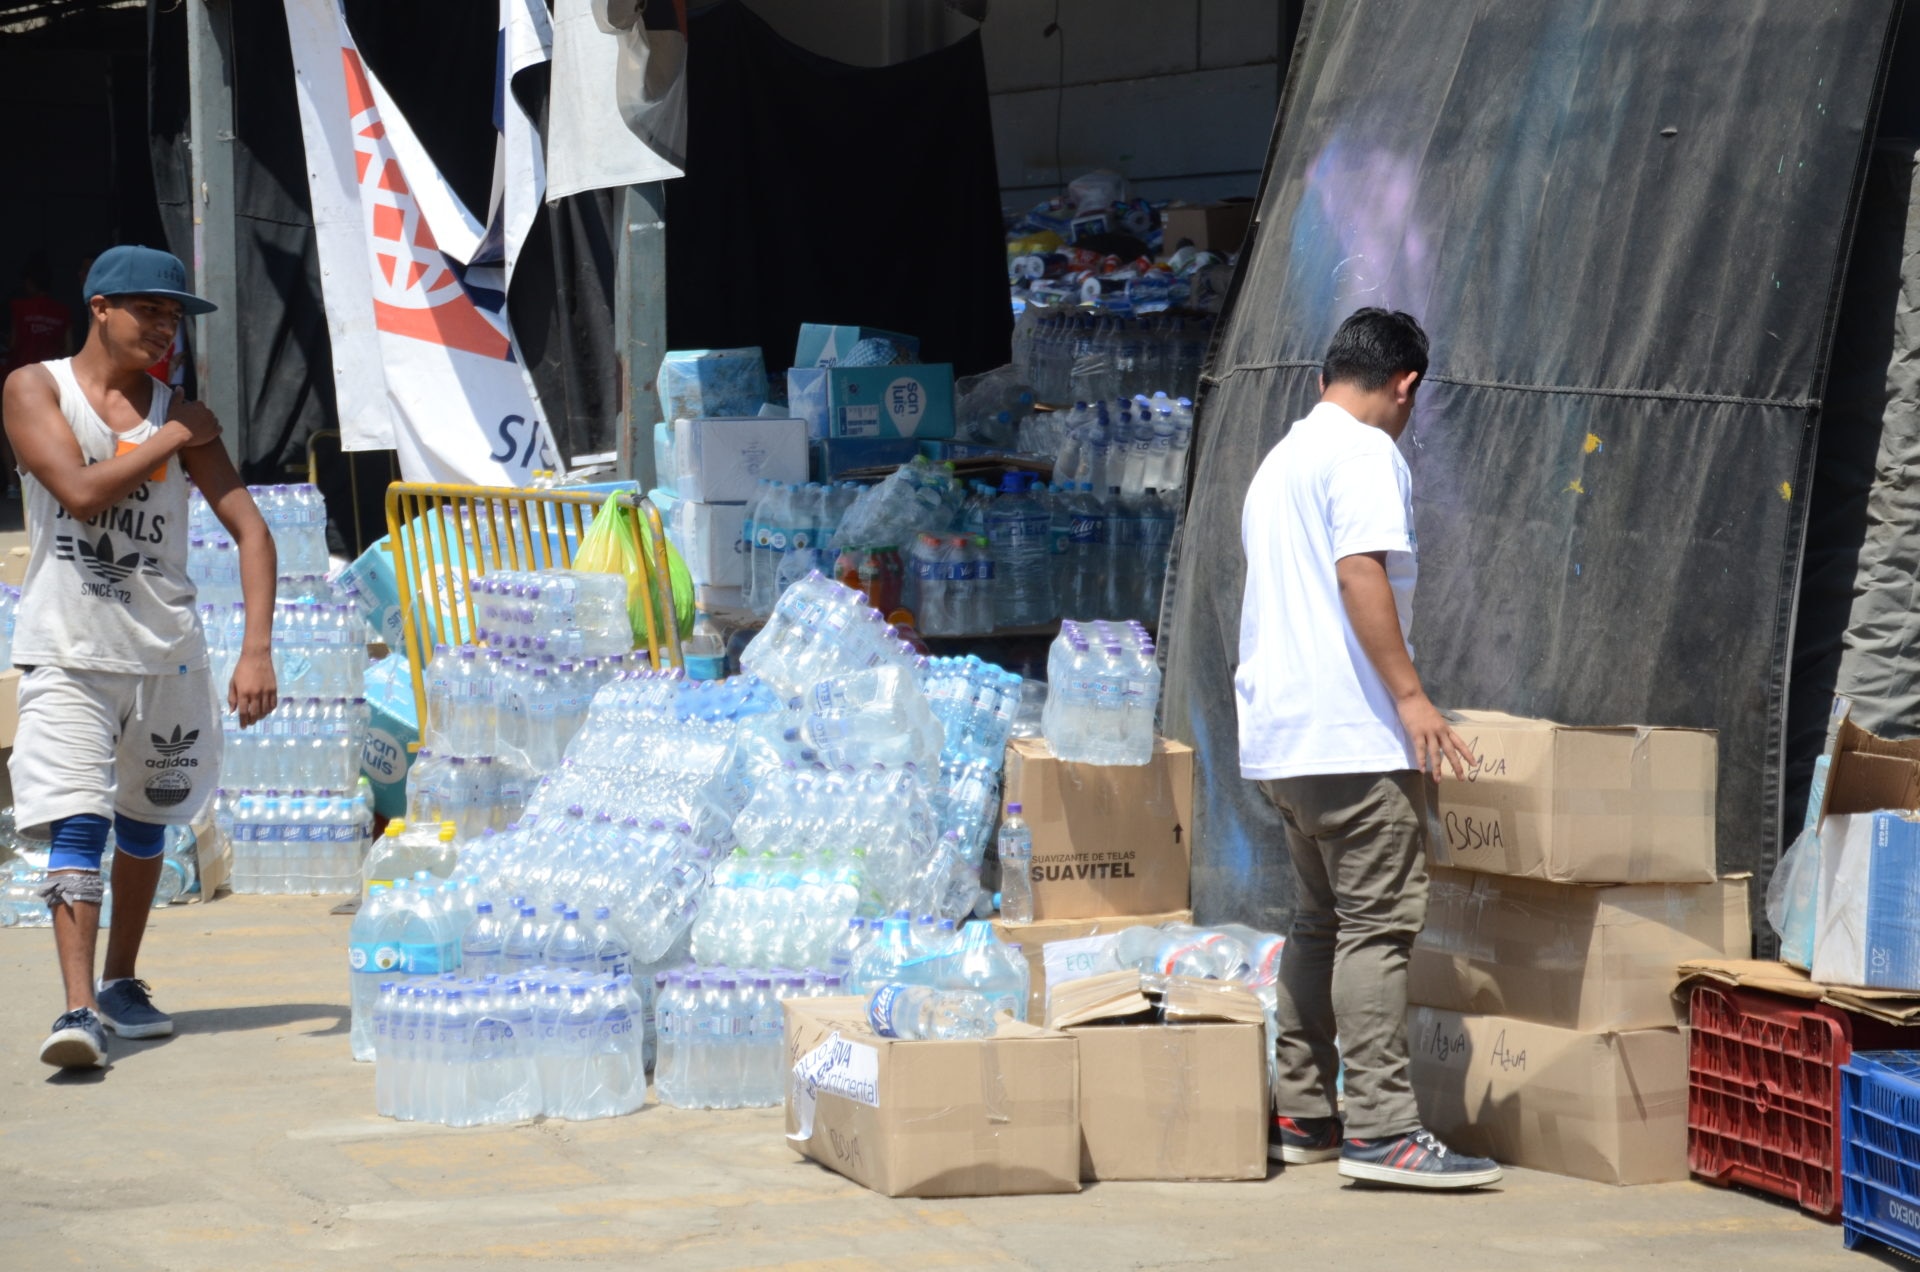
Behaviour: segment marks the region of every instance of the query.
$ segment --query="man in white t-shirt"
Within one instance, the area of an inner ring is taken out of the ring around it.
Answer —
[[[1424,922],[1427,886],[1424,852],[1430,785],[1446,762],[1459,774],[1472,762],[1467,747],[1425,695],[1407,641],[1417,566],[1409,470],[1397,447],[1428,364],[1428,338],[1405,313],[1363,308],[1336,332],[1322,368],[1323,399],[1268,454],[1250,484],[1241,521],[1247,567],[1236,683],[1242,777],[1258,782],[1282,817],[1296,881],[1296,910],[1278,983],[1278,1080],[1269,1155],[1292,1165],[1340,1158],[1340,1174],[1360,1180],[1425,1188],[1472,1188],[1499,1180],[1497,1163],[1455,1153],[1422,1127],[1411,1086],[1406,1023],[1406,973],[1410,950]],[[1335,1083],[1345,1063],[1345,1121],[1340,1116]]]

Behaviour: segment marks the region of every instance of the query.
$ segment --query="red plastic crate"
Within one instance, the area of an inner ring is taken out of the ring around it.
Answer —
[[[1840,1070],[1855,1051],[1920,1047],[1920,1027],[1893,1026],[1818,1003],[1741,988],[1696,983],[1690,1001],[1688,1146],[1690,1171],[1711,1183],[1744,1185],[1793,1200],[1817,1216],[1836,1221],[1842,1212]]]

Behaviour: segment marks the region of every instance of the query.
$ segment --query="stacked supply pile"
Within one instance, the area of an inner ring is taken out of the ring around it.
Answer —
[[[359,771],[370,718],[365,692],[366,633],[355,609],[326,600],[281,600],[275,606],[272,649],[280,700],[276,711],[245,730],[233,714],[223,715],[224,755],[213,815],[232,851],[231,886],[236,893],[341,893],[355,891],[373,820],[371,797]],[[235,602],[222,611],[212,604],[200,607],[216,692],[223,695],[240,653],[245,623],[245,604]]]
[[[1037,1007],[1051,983],[1122,966],[1101,960],[1114,935],[1128,928],[1151,930],[1188,921],[1189,828],[1192,823],[1193,751],[1152,734],[1160,682],[1145,631],[1136,625],[1068,624],[1053,645],[1043,737],[1013,737],[1005,753],[1005,796],[1019,817],[1011,840],[1002,826],[1000,934],[1022,946],[1032,969]],[[1123,966],[1143,967],[1144,947]],[[1228,975],[1228,969],[1218,969],[1201,975]]]
[[[595,693],[625,670],[630,643],[625,582],[616,575],[561,570],[538,572],[497,571],[474,581],[476,635],[486,645],[437,646],[424,674],[429,721],[408,779],[408,820],[419,822],[453,821],[465,840],[487,827],[500,831],[526,808],[535,778],[556,768],[586,716]]]
[[[759,616],[770,614],[777,598],[787,587],[810,572],[835,573],[836,555],[832,548],[846,514],[860,496],[861,488],[850,484],[794,483],[776,479],[763,479],[749,493],[748,501],[741,506],[740,550],[734,568],[745,591],[746,607]],[[804,436],[796,465],[804,472]],[[774,421],[785,426],[794,421]]]
[[[278,595],[284,599],[334,599],[325,582],[330,569],[326,532],[327,512],[319,491],[310,484],[247,487],[268,526],[276,548],[279,576]],[[202,606],[226,607],[242,600],[238,550],[200,491],[190,492],[189,554],[188,571]]]
[[[757,498],[766,483],[804,483],[808,471],[806,426],[768,406],[769,386],[764,359],[759,348],[668,352],[658,376],[665,420],[654,425],[655,484],[652,497],[663,513],[667,531],[685,561],[702,609],[745,609],[754,536],[748,503]]]
[[[1573,728],[1494,713],[1467,712],[1457,725],[1478,761],[1469,779],[1439,786],[1443,838],[1433,843],[1428,922],[1414,949],[1408,977],[1413,1080],[1428,1127],[1457,1149],[1518,1165],[1619,1184],[1681,1179],[1687,1175],[1688,1057],[1673,999],[1680,962],[1749,949],[1745,877],[1715,878],[1716,738],[1708,731],[1640,727]]]

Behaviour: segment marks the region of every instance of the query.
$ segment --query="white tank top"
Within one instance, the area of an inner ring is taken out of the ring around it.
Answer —
[[[149,675],[180,674],[207,666],[206,646],[187,572],[189,505],[188,479],[176,454],[117,504],[85,523],[77,523],[53,495],[27,471],[20,473],[31,549],[16,621],[13,649],[14,664]],[[102,462],[145,441],[165,423],[172,390],[156,381],[146,422],[124,433],[115,433],[90,405],[67,359],[43,363],[58,385],[60,406],[87,464]]]

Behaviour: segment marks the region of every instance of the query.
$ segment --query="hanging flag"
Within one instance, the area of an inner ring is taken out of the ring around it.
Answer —
[[[591,0],[595,22],[602,31],[616,38],[620,49],[614,75],[616,103],[630,131],[658,156],[683,173],[686,162],[687,114],[686,96],[687,0]]]
[[[544,0],[500,0],[493,119],[497,137],[488,231],[471,264],[499,265],[509,286],[521,250],[539,210],[548,180],[538,125],[515,92],[512,82],[524,72],[552,61],[555,34]]]
[[[285,0],[331,345],[344,450],[396,449],[405,480],[526,487],[534,470],[557,467],[560,460],[510,331],[505,305],[506,217],[502,216],[499,261],[492,280],[480,251],[494,233],[475,220],[436,168],[355,47],[338,0]],[[525,168],[503,161],[496,164],[508,179]]]
[[[630,40],[645,42],[646,33],[603,28],[594,7],[605,0],[555,0],[553,15],[553,70],[548,108],[548,201],[588,191],[670,179],[684,175],[682,169],[653,149],[626,125],[616,82],[624,56],[623,45]],[[679,150],[684,150],[684,94],[680,98]],[[621,17],[638,25],[635,12]],[[663,4],[656,6],[671,15],[673,6]]]

